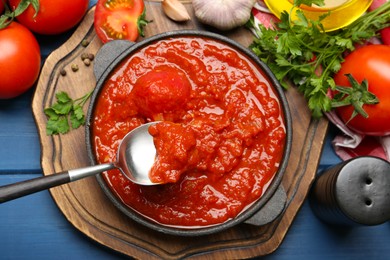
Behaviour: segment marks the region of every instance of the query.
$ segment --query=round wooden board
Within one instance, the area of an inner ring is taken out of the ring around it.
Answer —
[[[293,119],[293,145],[287,171],[282,182],[287,194],[287,203],[282,215],[271,223],[261,227],[243,224],[213,235],[203,236],[199,239],[188,237],[177,237],[153,231],[134,222],[117,210],[106,197],[93,177],[51,189],[51,195],[64,215],[73,226],[92,239],[116,251],[138,259],[167,259],[194,258],[241,259],[270,254],[278,248],[306,197],[315,176],[328,124],[326,119],[312,120],[304,98],[292,87],[286,92]],[[68,41],[48,57],[42,69],[32,104],[33,112],[38,128],[42,150],[41,164],[45,176],[60,171],[86,166],[89,164],[86,150],[84,128],[74,130],[67,134],[58,136],[47,136],[45,126],[47,120],[43,110],[55,103],[55,94],[59,91],[66,91],[73,98],[80,97],[94,88],[96,81],[93,74],[93,66],[88,67],[83,64],[80,57],[82,53],[96,53],[102,44],[95,34],[93,27],[94,9],[91,9],[79,27]],[[160,3],[153,1],[145,1],[147,10],[147,19],[154,21],[146,27],[146,37],[162,32],[180,29],[212,30],[197,23],[196,18],[181,24],[170,21],[162,12]],[[250,30],[241,28],[224,34],[247,47],[254,40]],[[76,73],[71,70],[72,63],[80,67]],[[194,17],[191,4],[186,4],[189,13]],[[80,44],[83,40],[91,42],[86,48]],[[67,76],[61,76],[60,71],[67,70]]]

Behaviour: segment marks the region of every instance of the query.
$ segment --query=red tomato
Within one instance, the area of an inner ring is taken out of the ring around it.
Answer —
[[[387,45],[390,45],[390,27],[386,27],[388,28],[385,28],[380,31],[381,37],[382,42]]]
[[[153,118],[160,113],[172,111],[176,110],[183,106],[190,98],[191,85],[184,72],[176,68],[167,66],[160,66],[138,78],[134,86],[133,92],[135,96],[135,101],[140,113],[148,117]]]
[[[342,63],[341,70],[335,75],[334,79],[337,85],[344,86],[350,86],[349,82],[345,74],[351,74],[360,84],[365,78],[368,82],[368,91],[374,93],[379,100],[378,104],[369,105],[365,104],[363,108],[368,114],[368,118],[365,118],[359,114],[349,121],[353,111],[353,106],[346,106],[337,108],[336,111],[344,122],[348,122],[347,126],[358,133],[380,136],[390,134],[390,46],[384,45],[366,45],[354,51],[346,57],[345,62]]]
[[[4,29],[0,30],[0,99],[4,99],[16,97],[31,88],[38,77],[40,69],[41,58],[39,45],[33,34],[25,27],[13,21],[9,26]]]
[[[142,27],[148,23],[144,18],[144,4],[143,0],[98,0],[95,11],[94,24],[96,33],[103,43],[116,39],[122,39],[132,41],[136,41],[139,35],[143,35]]]
[[[3,1],[0,1],[0,15],[3,13],[4,9],[4,5]]]
[[[53,35],[62,33],[72,28],[81,21],[89,6],[89,0],[59,0],[55,1],[51,0],[39,0],[40,6],[39,11],[35,17],[35,9],[30,5],[22,14],[17,17],[17,20],[32,31],[40,34],[49,35]],[[15,10],[21,0],[9,0],[11,10]]]

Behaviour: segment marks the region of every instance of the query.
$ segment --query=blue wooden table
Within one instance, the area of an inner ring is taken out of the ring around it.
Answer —
[[[57,207],[48,191],[44,191],[29,196],[5,203],[0,205],[0,259],[119,259],[124,257],[91,240],[74,228],[65,218]],[[265,258],[272,259],[390,259],[390,223],[371,227],[361,226],[351,228],[330,226],[317,219],[307,202],[305,202],[278,250]],[[40,143],[31,109],[31,101],[34,91],[34,88],[20,97],[10,100],[0,100],[0,186],[15,182],[42,176],[40,161]],[[43,60],[52,51],[57,48],[68,39],[72,32],[53,37],[38,37],[41,47]],[[330,140],[337,130],[331,127],[322,155],[318,174],[324,169],[340,162],[330,145]],[[97,1],[91,0],[91,6]]]

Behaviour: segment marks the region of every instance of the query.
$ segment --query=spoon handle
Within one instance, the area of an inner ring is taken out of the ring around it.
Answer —
[[[47,189],[81,179],[86,177],[95,175],[102,172],[115,168],[114,164],[110,163],[86,167],[57,173],[45,176],[40,177],[33,179],[7,185],[0,187],[0,204],[4,202]]]
[[[56,174],[45,176],[40,177],[33,179],[7,185],[0,187],[0,203],[1,203],[21,197],[30,194],[70,182],[69,171],[64,171],[66,172],[61,172]]]

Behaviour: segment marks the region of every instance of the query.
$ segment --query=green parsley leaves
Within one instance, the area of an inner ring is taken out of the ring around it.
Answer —
[[[390,2],[387,2],[379,8],[371,12],[367,13],[350,25],[342,29],[332,32],[325,33],[321,22],[326,16],[321,17],[315,21],[306,18],[302,11],[297,10],[297,20],[291,21],[289,13],[285,11],[281,15],[281,21],[276,24],[277,29],[268,29],[261,25],[256,29],[252,20],[248,26],[255,30],[257,37],[250,47],[257,56],[268,65],[282,85],[286,88],[290,85],[286,82],[292,82],[304,96],[306,99],[313,116],[317,118],[322,116],[324,112],[329,112],[332,108],[332,102],[327,95],[329,89],[334,90],[336,86],[333,79],[333,75],[340,70],[341,64],[344,60],[343,55],[348,51],[353,51],[356,43],[361,43],[375,36],[380,29],[390,26]],[[302,3],[309,5],[312,3],[320,4],[321,1],[301,1],[295,0],[294,3],[297,6]]]
[[[74,100],[65,92],[60,92],[56,93],[57,102],[50,107],[45,109],[44,111],[48,118],[46,126],[47,135],[64,134],[70,131],[71,128],[76,129],[85,124],[85,116],[83,111],[83,107],[91,95],[92,91],[82,97]]]

